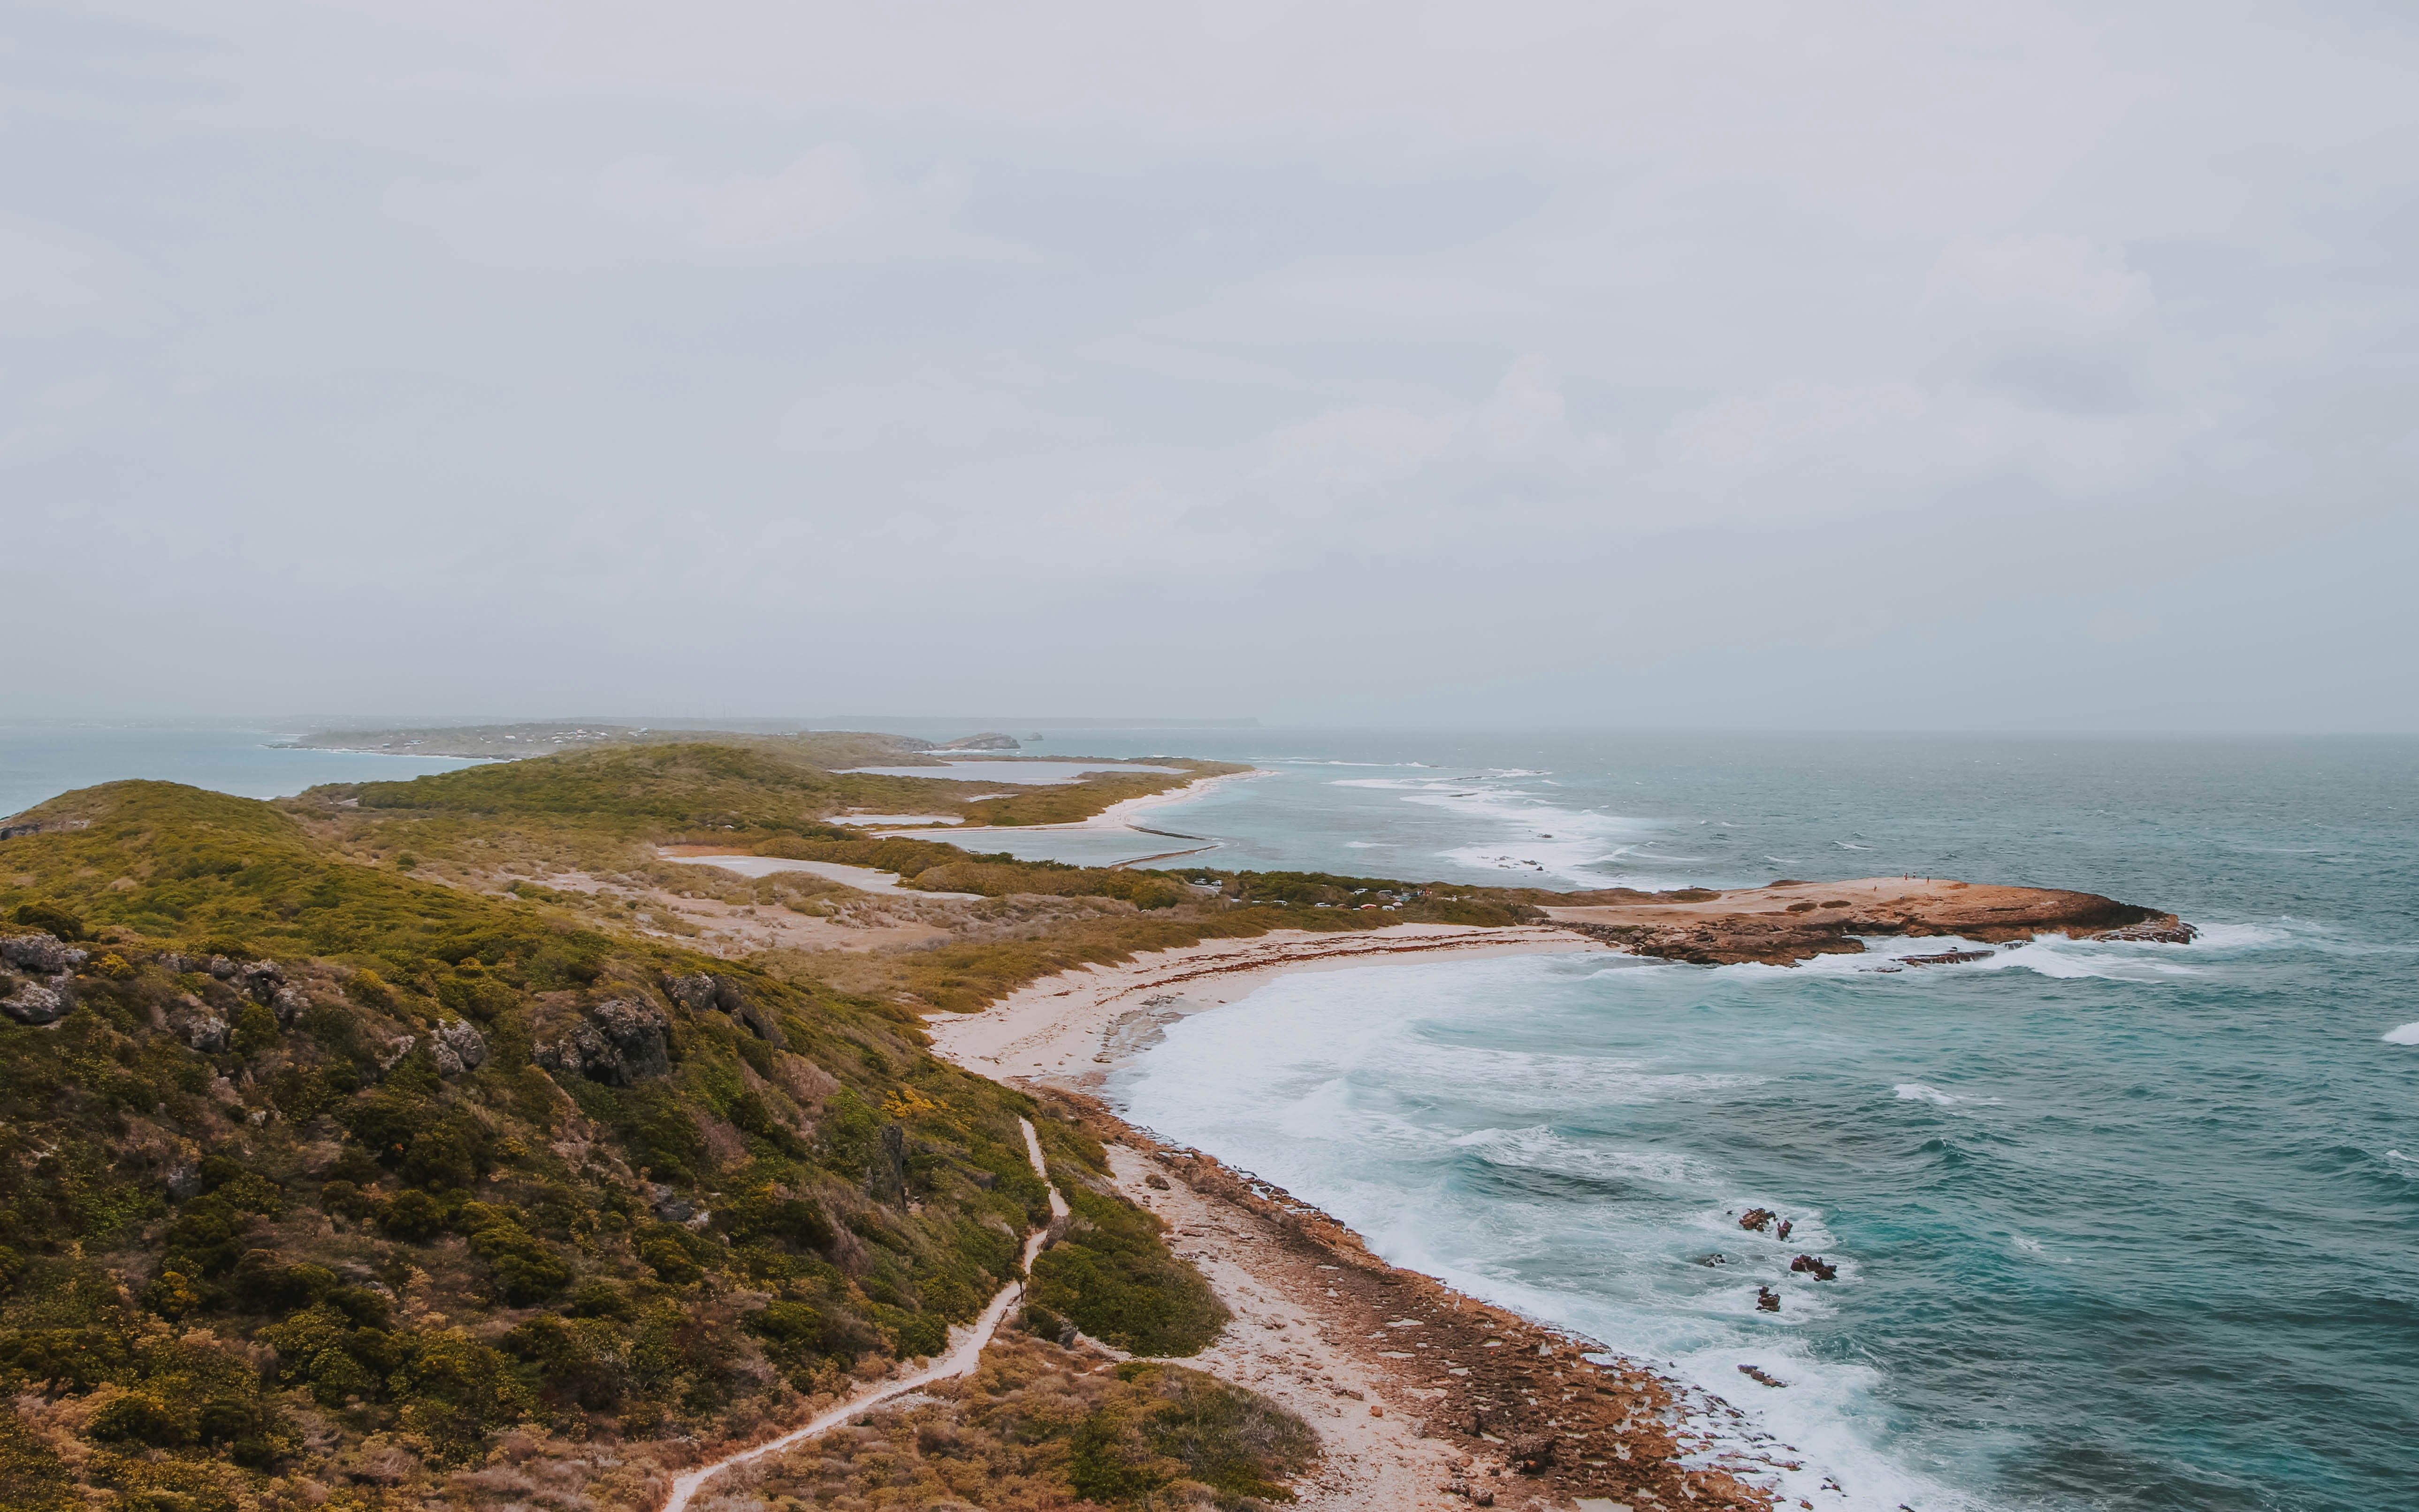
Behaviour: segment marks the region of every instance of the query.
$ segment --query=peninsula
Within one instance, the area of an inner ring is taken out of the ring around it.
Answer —
[[[960,779],[845,771],[886,736],[604,743],[405,782],[347,783],[269,803],[134,780],[69,793],[7,822],[0,880],[0,1370],[17,1408],[0,1418],[13,1505],[63,1512],[103,1499],[146,1512],[269,1512],[767,1505],[1247,1506],[1293,1498],[1320,1508],[1770,1504],[1782,1458],[1706,1460],[1687,1425],[1728,1411],[1632,1363],[1384,1264],[1333,1220],[1256,1179],[1126,1126],[1099,1099],[1106,1073],[1178,1013],[1212,1010],[1279,972],[1340,969],[1410,954],[1626,949],[1686,962],[1795,961],[1893,937],[2008,943],[2046,932],[2187,938],[2172,917],[2086,894],[1904,879],[1792,883],[1730,893],[1555,893],[1317,873],[1077,867],[978,852],[978,827],[1089,823],[1245,768],[1168,759],[1001,795]],[[956,816],[966,827],[879,838],[846,821],[860,813]]]

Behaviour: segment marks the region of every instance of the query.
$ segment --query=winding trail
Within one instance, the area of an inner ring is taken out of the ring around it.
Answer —
[[[706,1483],[732,1467],[781,1452],[840,1426],[853,1416],[891,1398],[905,1395],[937,1381],[972,1374],[998,1325],[1024,1291],[1024,1282],[1011,1281],[995,1294],[979,1316],[937,1361],[910,1376],[873,1383],[848,1396],[804,1426],[677,1476],[659,1512],[683,1512]],[[1060,1193],[1049,1180],[1038,1134],[1029,1120],[1020,1119],[1030,1162],[1046,1185],[1053,1224],[1028,1237],[1021,1259],[1027,1273],[1040,1250],[1071,1210]]]

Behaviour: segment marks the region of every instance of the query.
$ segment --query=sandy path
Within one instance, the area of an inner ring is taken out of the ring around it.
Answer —
[[[1562,929],[1535,926],[1492,928],[1432,924],[1407,924],[1341,933],[1282,930],[1251,939],[1213,941],[1146,954],[1124,965],[1076,969],[1034,982],[977,1014],[936,1013],[925,1016],[936,1053],[981,1074],[1090,1089],[1122,1054],[1139,1046],[1139,1035],[1119,1036],[1120,1025],[1136,1029],[1157,1011],[1182,1013],[1236,1002],[1283,972],[1348,969],[1416,954],[1450,954],[1461,960],[1505,954],[1599,950],[1607,947]]]
[[[952,1331],[951,1348],[939,1360],[909,1376],[884,1381],[863,1388],[795,1429],[680,1475],[674,1481],[660,1512],[682,1512],[703,1485],[727,1470],[783,1451],[829,1431],[870,1408],[937,1381],[968,1376],[978,1367],[981,1352],[1012,1305],[1023,1296],[1024,1283],[1012,1282],[999,1290],[970,1327]],[[1037,1133],[1029,1121],[1020,1119],[1032,1166],[1048,1185],[1048,1177]],[[1028,1237],[1023,1252],[1023,1265],[1028,1271],[1051,1231],[1047,1227]],[[1070,1209],[1054,1184],[1048,1193],[1053,1220],[1066,1218]]]
[[[1232,1204],[1211,1201],[1180,1181],[1148,1184],[1157,1168],[1131,1146],[1106,1146],[1118,1188],[1171,1224],[1170,1246],[1193,1261],[1235,1317],[1216,1341],[1199,1355],[1175,1362],[1258,1391],[1302,1416],[1320,1436],[1324,1456],[1294,1487],[1303,1507],[1327,1512],[1377,1512],[1468,1506],[1469,1503],[1441,1491],[1459,1447],[1417,1434],[1421,1403],[1348,1340],[1366,1324],[1336,1300],[1316,1260],[1305,1257],[1266,1221]]]

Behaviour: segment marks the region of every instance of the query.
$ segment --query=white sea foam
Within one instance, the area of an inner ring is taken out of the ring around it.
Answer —
[[[2400,1045],[2419,1045],[2419,1022],[2412,1022],[2399,1026],[2386,1033],[2382,1038],[2385,1042]]]
[[[1963,1100],[1956,1095],[1946,1092],[1920,1082],[1900,1083],[1893,1088],[1897,1099],[1903,1101],[1924,1101],[1944,1106],[1950,1105]]]
[[[1513,777],[1539,775],[1506,770],[1480,778],[1373,778],[1334,779],[1333,785],[1400,793],[1404,801],[1488,823],[1502,838],[1462,845],[1440,853],[1443,857],[1473,870],[1558,878],[1585,887],[1618,885],[1661,887],[1694,880],[1687,875],[1637,870],[1643,865],[1702,865],[1702,858],[1654,856],[1646,848],[1662,825],[1653,821],[1561,806],[1517,786],[1500,785]]]

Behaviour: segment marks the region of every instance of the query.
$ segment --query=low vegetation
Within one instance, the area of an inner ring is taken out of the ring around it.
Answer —
[[[1002,1334],[974,1376],[933,1391],[928,1399],[874,1413],[758,1471],[744,1472],[728,1489],[784,1512],[833,1505],[922,1507],[975,1504],[994,1512],[1038,1512],[1081,1504],[1242,1510],[1295,1499],[1285,1483],[1316,1458],[1317,1440],[1306,1423],[1263,1397],[1180,1365],[1141,1360],[1108,1367],[1029,1332]]]
[[[30,1405],[0,1436],[19,1505],[101,1495],[147,1512],[234,1512],[301,1480],[362,1505],[484,1457],[508,1432],[585,1443],[722,1434],[842,1389],[868,1365],[931,1352],[1015,1272],[1021,1237],[1048,1214],[1015,1121],[1031,1100],[932,1058],[912,1015],[895,1007],[581,924],[539,899],[479,894],[334,858],[278,808],[159,783],[122,783],[70,795],[30,815],[46,828],[0,844],[0,909],[16,933],[83,940],[84,959],[64,974],[10,974],[0,993],[54,983],[73,1005],[56,1023],[0,1025],[0,1384]],[[1127,1263],[1124,1311],[1197,1314],[1205,1290],[1138,1211],[1110,1202],[1095,1227],[1158,1263]],[[364,1455],[398,1470],[356,1476]]]
[[[1068,818],[1194,775],[1126,774],[981,801],[971,784],[837,774],[763,745],[662,744],[605,748],[263,804],[161,782],[114,782],[41,805],[0,848],[0,933],[23,937],[0,978],[0,1384],[18,1403],[0,1422],[7,1507],[174,1512],[652,1504],[655,1444],[749,1435],[900,1359],[931,1353],[1017,1271],[1022,1237],[1048,1217],[1016,1120],[1033,1118],[1073,1217],[1035,1266],[1026,1329],[957,1397],[827,1456],[785,1496],[939,1487],[991,1507],[1272,1501],[1310,1450],[1308,1432],[1249,1394],[1165,1364],[1084,1375],[1058,1346],[1078,1333],[1154,1358],[1197,1353],[1227,1320],[1200,1274],[1167,1249],[1160,1221],[1116,1195],[1099,1146],[1047,1106],[932,1057],[918,1013],[978,1007],[1041,975],[1205,939],[1412,919],[1492,924],[1531,917],[1530,894],[1315,873],[1117,870],[1021,861],[918,839],[874,841],[827,821],[846,807]],[[670,915],[574,886],[573,867],[812,911],[870,905],[865,895],[795,872],[756,882],[661,862],[656,846],[703,839],[734,849],[882,868],[935,899],[898,901],[948,925],[926,949],[776,952],[737,962],[701,952]]]

